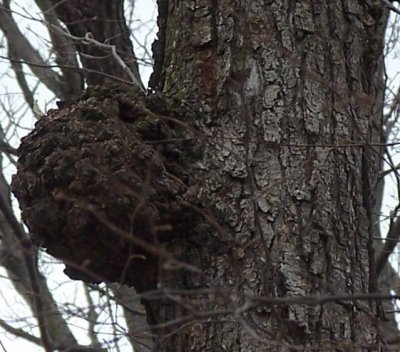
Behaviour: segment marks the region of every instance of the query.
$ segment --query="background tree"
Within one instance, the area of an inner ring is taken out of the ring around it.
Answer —
[[[152,338],[135,346],[159,351],[278,350],[304,349],[353,350],[382,350],[382,345],[398,343],[398,333],[388,336],[382,325],[388,317],[380,301],[388,296],[390,286],[378,285],[378,279],[398,276],[385,264],[395,241],[386,241],[382,250],[377,242],[384,164],[397,176],[396,168],[385,151],[399,101],[395,99],[388,114],[384,116],[383,43],[390,3],[373,1],[357,2],[269,2],[200,1],[176,4],[163,0],[158,1],[158,39],[154,44],[154,70],[145,96],[122,8],[122,1],[97,4],[73,0],[39,4],[45,16],[59,70],[51,70],[19,32],[11,15],[9,3],[3,2],[0,14],[1,29],[8,40],[9,56],[24,95],[33,109],[35,105],[19,65],[26,61],[34,74],[62,101],[57,109],[41,119],[19,149],[18,175],[13,182],[13,188],[34,241],[65,262],[68,276],[90,282],[111,281],[135,286],[145,304]],[[37,318],[42,344],[46,350],[80,348],[62,316],[58,313],[41,273],[37,270],[37,253],[11,209],[6,181],[1,203],[4,247],[16,264],[4,264],[10,277],[25,269],[25,286],[21,289]],[[397,233],[396,209],[389,233],[393,238]],[[121,301],[127,316],[136,312]],[[4,153],[12,154],[16,151],[4,143]],[[82,96],[84,85],[94,86]],[[124,298],[134,298],[129,289]],[[95,341],[90,348],[102,348]],[[375,262],[375,248],[380,250]]]

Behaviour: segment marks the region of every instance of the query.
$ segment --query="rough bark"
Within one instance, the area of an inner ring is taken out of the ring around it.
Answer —
[[[197,126],[209,138],[201,168],[195,173],[203,175],[204,182],[199,202],[206,208],[212,206],[228,237],[225,251],[209,251],[210,244],[198,249],[197,259],[207,279],[185,279],[185,287],[224,286],[240,292],[230,303],[240,305],[245,301],[245,294],[273,296],[376,292],[371,221],[373,204],[372,196],[379,167],[379,155],[370,143],[380,142],[379,125],[382,102],[381,66],[385,17],[381,4],[375,2],[335,1],[324,2],[296,1],[263,2],[203,1],[180,3],[170,1],[168,8],[163,68],[160,86],[166,94],[190,102],[201,100],[208,117],[197,120]],[[362,302],[355,304],[339,304],[311,307],[293,305],[278,309],[267,307],[248,313],[230,324],[215,318],[199,325],[202,331],[196,335],[189,327],[185,333],[178,333],[166,344],[165,351],[184,351],[184,344],[196,351],[212,351],[224,349],[232,351],[290,350],[279,337],[289,344],[304,346],[354,343],[351,350],[362,350],[361,345],[379,341],[371,314],[375,314],[377,308],[373,302]],[[167,308],[164,319],[180,315],[182,308]],[[195,306],[200,311],[207,300],[203,296]],[[214,312],[218,306],[209,298],[209,309]],[[260,339],[251,338],[254,332]]]
[[[154,351],[289,351],[295,349],[377,351],[383,338],[378,327],[381,305],[373,300],[332,302],[327,304],[273,304],[271,298],[281,297],[368,293],[377,293],[373,245],[373,194],[379,169],[379,152],[372,144],[380,142],[379,125],[382,102],[381,65],[385,16],[382,5],[373,1],[304,1],[246,2],[205,0],[178,2],[160,0],[160,31],[153,88],[159,88],[168,99],[153,105],[152,99],[105,89],[88,93],[78,102],[49,114],[21,144],[18,174],[12,187],[20,202],[24,217],[35,239],[51,253],[65,261],[69,275],[86,280],[105,279],[133,284],[145,297],[153,331],[159,336]],[[152,229],[168,224],[167,237]],[[180,144],[187,137],[196,144]]]

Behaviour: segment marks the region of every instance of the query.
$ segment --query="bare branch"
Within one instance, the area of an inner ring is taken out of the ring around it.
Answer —
[[[0,28],[3,32],[8,42],[8,46],[13,48],[12,51],[15,57],[9,59],[21,60],[20,59],[39,65],[29,65],[30,68],[40,81],[58,97],[64,97],[65,84],[62,77],[57,73],[46,66],[46,62],[42,58],[36,49],[34,49],[26,37],[20,31],[15,21],[11,15],[11,11],[0,3]]]
[[[16,328],[5,322],[4,320],[0,319],[0,327],[2,328],[9,333],[17,337],[22,338],[28,341],[37,345],[42,346],[41,340],[37,337],[28,333],[22,329],[18,328]]]
[[[114,294],[116,302],[123,307],[126,321],[128,327],[129,337],[133,346],[135,351],[140,352],[148,352],[153,351],[153,341],[151,332],[147,322],[146,321],[146,314],[143,306],[138,298],[134,288],[130,288],[124,285],[113,284],[109,284]],[[136,333],[137,327],[144,327],[148,330],[140,333]]]
[[[398,14],[400,14],[400,10],[396,7],[388,0],[382,0],[383,2],[387,7],[388,8],[394,12]]]
[[[138,77],[129,68],[117,53],[115,45],[111,45],[102,43],[94,39],[92,33],[86,33],[85,37],[83,38],[82,38],[84,43],[91,43],[96,45],[102,48],[105,48],[111,50],[112,55],[123,70],[129,76],[132,81],[140,90],[144,92],[146,91],[144,88],[142,83]]]
[[[378,276],[382,271],[384,267],[387,263],[389,257],[393,252],[400,239],[400,217],[395,216],[395,220],[391,221],[390,228],[388,233],[384,244],[376,260],[376,272]]]
[[[78,68],[79,64],[77,58],[77,49],[70,38],[60,34],[62,27],[57,17],[53,6],[49,0],[35,0],[36,3],[41,10],[44,16],[46,25],[50,36],[56,63],[62,66],[66,66]],[[64,79],[69,89],[69,98],[72,99],[78,96],[82,90],[84,85],[83,78],[79,72],[74,70],[61,68]],[[60,31],[54,30],[59,29]]]
[[[79,72],[85,76],[87,78],[90,74],[94,74],[98,75],[103,76],[111,80],[121,82],[129,85],[133,85],[132,81],[125,80],[112,75],[105,72],[95,70],[87,68],[76,68],[72,66],[47,64],[40,64],[30,61],[15,59],[0,55],[0,59],[4,59],[8,61],[15,61],[19,62],[23,64],[27,64],[30,66],[38,66],[36,67],[47,69],[55,67],[65,69],[74,70]]]
[[[34,99],[33,94],[29,87],[28,83],[27,83],[25,75],[21,62],[12,60],[14,61],[10,61],[11,66],[14,72],[19,86],[24,96],[25,100],[32,110],[33,107],[34,101]],[[12,46],[8,46],[8,56],[11,57],[17,57],[17,55],[12,51],[14,51]]]
[[[46,321],[46,316],[44,313],[44,303],[40,285],[39,286],[38,272],[34,255],[35,252],[21,225],[15,217],[11,208],[7,203],[3,195],[0,195],[0,209],[10,225],[18,240],[24,248],[23,252],[23,257],[27,267],[31,286],[33,291],[33,295],[35,303],[35,309],[37,313],[37,317],[43,345],[46,351],[51,352],[53,349],[51,340],[47,329],[48,325]]]
[[[115,46],[115,51],[133,74],[142,87],[136,59],[133,50],[125,20],[122,0],[115,0],[111,2],[90,2],[79,0],[70,0],[66,2],[58,0],[51,0],[58,18],[67,26],[68,30],[71,35],[79,38],[84,37],[86,33],[92,33],[93,37],[100,43]],[[82,40],[76,43],[83,67],[102,72],[106,72],[111,75],[126,80],[132,80],[125,68],[114,60],[110,60],[110,47],[100,47],[97,45],[86,45]],[[93,71],[87,78],[87,85],[95,85],[103,83],[105,77],[97,75]]]
[[[36,256],[37,252],[33,246],[29,244],[27,236],[23,228],[18,222],[14,215],[10,205],[10,193],[9,186],[1,173],[0,176],[0,231],[2,235],[2,246],[0,249],[2,261],[1,263],[7,271],[8,275],[18,292],[31,308],[39,322],[41,330],[45,330],[45,334],[47,344],[51,340],[58,345],[77,345],[77,341],[72,334],[69,329],[66,322],[61,315],[47,286],[45,279],[37,269]]]
[[[95,306],[92,298],[90,294],[90,289],[88,285],[84,283],[83,282],[85,295],[88,302],[88,307],[89,309],[87,315],[88,315],[87,320],[89,324],[88,333],[92,344],[100,346],[100,342],[98,340],[95,330],[95,326],[98,320],[98,315],[95,309]]]

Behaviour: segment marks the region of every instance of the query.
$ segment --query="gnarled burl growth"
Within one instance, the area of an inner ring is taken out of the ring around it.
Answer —
[[[172,109],[167,100],[156,96],[148,97],[121,86],[90,88],[76,103],[63,104],[36,123],[34,130],[22,140],[19,150],[18,170],[12,181],[12,189],[20,204],[23,219],[29,228],[33,240],[66,265],[66,274],[72,278],[91,282],[110,281],[134,285],[139,292],[154,287],[160,263],[169,259],[162,245],[171,239],[184,235],[192,225],[193,217],[190,210],[184,207],[182,200],[189,186],[188,172],[189,158],[192,143],[193,130],[185,124],[185,114],[191,114],[182,107]]]

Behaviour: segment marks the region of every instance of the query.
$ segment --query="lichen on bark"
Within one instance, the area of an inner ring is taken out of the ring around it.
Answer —
[[[192,114],[184,105],[174,104],[156,94],[148,97],[122,85],[90,88],[76,103],[59,103],[60,108],[49,112],[48,116],[38,121],[33,131],[21,140],[17,173],[13,178],[12,189],[20,204],[22,216],[30,231],[33,240],[53,256],[62,260],[66,265],[66,274],[73,278],[92,282],[109,281],[134,285],[139,292],[155,286],[159,261],[166,259],[162,251],[162,244],[178,236],[184,236],[189,227],[193,216],[181,200],[190,184],[187,165],[193,161],[192,140],[193,130],[184,122],[186,114]]]

